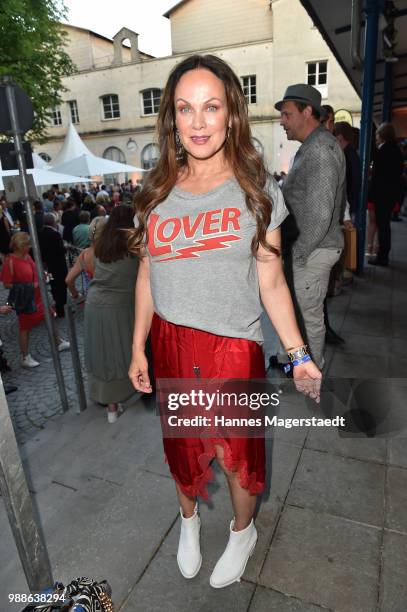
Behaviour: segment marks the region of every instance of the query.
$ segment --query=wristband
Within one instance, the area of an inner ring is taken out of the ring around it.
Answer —
[[[293,368],[294,367],[300,365],[309,361],[311,361],[311,356],[308,354],[307,354],[302,357],[302,358],[294,360],[292,363]]]
[[[309,354],[305,354],[302,358],[293,360],[292,362],[285,365],[284,368],[284,373],[286,373],[290,372],[291,368],[300,365],[309,361],[311,361],[311,357]]]

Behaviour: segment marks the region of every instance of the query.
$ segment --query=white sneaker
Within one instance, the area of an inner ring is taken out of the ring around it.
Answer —
[[[107,410],[107,414],[108,422],[109,423],[111,424],[116,422],[119,417],[124,411],[123,405],[119,403],[118,405],[118,409],[115,411],[111,411]]]
[[[210,585],[214,588],[222,588],[227,586],[240,579],[244,572],[249,558],[253,553],[257,540],[257,532],[252,519],[248,527],[240,531],[233,531],[234,521],[233,519],[230,524],[230,535],[228,543],[224,552],[218,561],[214,569],[210,578]]]
[[[202,565],[202,556],[200,550],[200,519],[197,510],[198,508],[196,504],[193,516],[185,519],[180,508],[181,522],[181,527],[177,558],[178,565],[181,573],[185,578],[190,579],[197,575]]]
[[[111,424],[116,422],[118,418],[118,411],[107,411],[108,423],[110,423]]]
[[[33,359],[30,354],[27,354],[26,356],[21,359],[21,363],[22,367],[29,368],[34,368],[40,365],[40,363]]]
[[[70,348],[70,344],[68,341],[64,340],[61,339],[61,340],[58,346],[58,351],[60,352],[71,349]]]

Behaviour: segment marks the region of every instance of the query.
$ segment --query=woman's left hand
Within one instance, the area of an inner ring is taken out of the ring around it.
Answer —
[[[314,399],[316,403],[320,403],[320,392],[322,376],[321,372],[313,361],[308,361],[304,363],[293,367],[293,377],[295,386],[298,391]]]
[[[12,312],[12,306],[8,304],[4,305],[1,305],[0,308],[0,314],[4,314],[4,315],[8,314]]]

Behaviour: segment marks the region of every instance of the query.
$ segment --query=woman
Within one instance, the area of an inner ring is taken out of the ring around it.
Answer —
[[[158,133],[161,156],[136,199],[137,210],[134,248],[139,248],[142,255],[136,289],[136,310],[132,360],[129,373],[136,390],[152,392],[144,347],[151,326],[154,372],[155,378],[265,378],[261,341],[259,285],[262,302],[285,347],[303,355],[294,369],[294,379],[313,379],[310,395],[317,398],[320,373],[308,356],[296,323],[291,297],[282,271],[279,226],[287,214],[281,193],[265,168],[251,141],[246,104],[239,80],[226,63],[213,56],[193,56],[183,61],[171,72],[162,98],[158,120]],[[234,438],[203,441],[197,438],[164,438],[164,450],[175,484],[181,508],[181,530],[177,559],[180,571],[188,579],[198,574],[202,560],[199,541],[200,522],[195,498],[207,495],[205,487],[210,475],[210,462],[215,456],[227,477],[234,513],[227,547],[212,573],[210,584],[218,589],[240,579],[257,539],[253,518],[257,495],[264,490],[265,468],[264,438]]]
[[[376,257],[367,260],[370,265],[388,266],[389,254],[391,246],[391,233],[390,222],[393,209],[400,198],[401,192],[401,180],[403,169],[403,160],[401,152],[397,145],[395,131],[393,125],[389,123],[383,123],[376,129],[376,142],[378,149],[375,157],[369,194],[369,200],[374,204],[379,246]]]
[[[11,229],[9,221],[6,214],[6,202],[2,201],[0,204],[0,260],[3,261],[10,251]]]
[[[77,290],[75,284],[76,279],[82,274],[83,280],[83,287],[86,294],[89,288],[89,284],[93,277],[95,264],[94,255],[94,246],[106,222],[106,217],[97,217],[89,224],[88,235],[90,246],[81,251],[74,264],[66,277],[65,281],[72,297],[76,300],[80,299],[83,301],[83,297]]]
[[[102,224],[102,229],[94,247],[95,263],[95,271],[88,290],[85,309],[85,362],[89,377],[90,396],[96,403],[108,405],[108,423],[114,423],[118,418],[119,403],[126,400],[135,392],[128,375],[128,371],[131,358],[131,335],[134,323],[134,288],[137,276],[138,264],[137,258],[129,254],[127,246],[128,236],[133,225],[133,211],[131,207],[117,206],[105,224],[104,217],[99,221],[93,220],[93,227],[98,223]]]
[[[28,234],[24,232],[17,232],[11,237],[10,248],[12,252],[6,259],[3,265],[1,275],[1,279],[5,288],[11,289],[14,284],[33,284],[34,288],[35,312],[18,314],[19,330],[19,342],[21,354],[21,366],[28,368],[33,368],[41,365],[29,353],[29,334],[32,329],[44,320],[45,313],[38,283],[38,276],[36,266],[29,254],[30,246],[30,238]],[[58,350],[61,352],[70,348],[70,343],[57,337]]]

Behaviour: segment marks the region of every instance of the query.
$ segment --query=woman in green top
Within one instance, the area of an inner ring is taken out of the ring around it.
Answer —
[[[127,206],[118,206],[112,212],[95,244],[95,272],[88,291],[85,309],[85,362],[89,377],[90,396],[94,401],[108,405],[108,420],[110,424],[117,420],[119,403],[129,398],[134,392],[134,388],[128,376],[128,371],[131,360],[132,348],[132,332],[134,324],[134,290],[138,268],[138,259],[128,253],[127,238],[133,224],[133,209]]]

